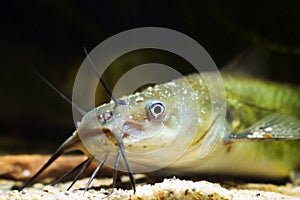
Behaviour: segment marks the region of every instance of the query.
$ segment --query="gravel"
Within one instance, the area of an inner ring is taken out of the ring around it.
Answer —
[[[85,179],[79,180],[70,191],[65,191],[70,184],[70,182],[53,186],[45,185],[38,183],[21,191],[14,190],[10,189],[13,185],[20,184],[13,181],[4,180],[0,181],[0,200],[36,200],[43,199],[48,200],[59,199],[74,200],[111,199],[131,199],[135,200],[140,199],[203,199],[207,200],[212,199],[232,200],[239,199],[254,199],[256,200],[267,199],[271,200],[276,199],[300,199],[300,186],[293,186],[288,184],[284,186],[278,186],[267,184],[248,184],[230,188],[223,187],[219,184],[203,181],[193,182],[195,181],[182,180],[174,178],[170,179],[166,179],[162,182],[151,185],[147,184],[137,186],[135,195],[133,190],[117,189],[103,189],[105,188],[109,188],[112,180],[108,178],[96,179],[93,182],[91,189],[85,192],[83,188],[88,180],[86,177]]]

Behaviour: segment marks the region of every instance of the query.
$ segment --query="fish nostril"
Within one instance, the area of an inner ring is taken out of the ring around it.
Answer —
[[[107,111],[103,114],[101,114],[97,116],[98,120],[102,123],[104,123],[110,120],[111,120],[113,115],[111,111]]]
[[[112,118],[112,114],[108,112],[104,113],[104,116],[103,117],[105,121],[107,121],[111,119]]]

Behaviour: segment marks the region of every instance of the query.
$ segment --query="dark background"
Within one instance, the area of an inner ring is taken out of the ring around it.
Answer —
[[[165,27],[179,31],[198,41],[208,52],[220,68],[225,65],[242,52],[252,49],[263,49],[268,58],[268,63],[264,61],[264,56],[260,56],[268,70],[268,78],[278,81],[299,84],[300,48],[299,3],[291,1],[287,2],[249,1],[156,1],[139,0],[129,1],[100,1],[60,0],[2,1],[0,8],[1,25],[0,46],[1,61],[0,86],[0,154],[27,153],[50,153],[74,130],[71,107],[33,73],[33,69],[37,70],[67,96],[71,97],[73,82],[77,71],[85,57],[83,46],[90,50],[110,36],[129,29],[147,26]],[[261,62],[259,59],[251,63]]]

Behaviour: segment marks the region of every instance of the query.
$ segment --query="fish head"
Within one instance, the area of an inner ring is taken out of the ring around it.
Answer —
[[[203,129],[206,119],[204,115],[198,112],[205,110],[207,106],[199,107],[199,88],[195,88],[192,83],[187,79],[179,79],[171,82],[150,87],[140,92],[118,99],[124,103],[116,105],[113,101],[102,105],[92,110],[84,116],[79,126],[77,131],[83,145],[85,153],[94,157],[100,160],[108,152],[111,156],[111,161],[107,161],[108,165],[114,166],[114,161],[119,149],[118,142],[118,138],[122,141],[128,158],[135,172],[142,172],[151,171],[166,166],[175,160],[186,151],[196,138],[202,137],[198,130],[199,123]],[[208,105],[207,111],[210,110]]]

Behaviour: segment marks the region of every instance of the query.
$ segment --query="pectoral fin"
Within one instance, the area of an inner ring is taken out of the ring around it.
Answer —
[[[235,134],[230,134],[225,141],[231,143],[229,142],[248,141],[266,141],[287,140],[291,140],[300,139],[300,123],[299,119],[289,115],[280,113],[275,113],[267,116],[242,132]]]

